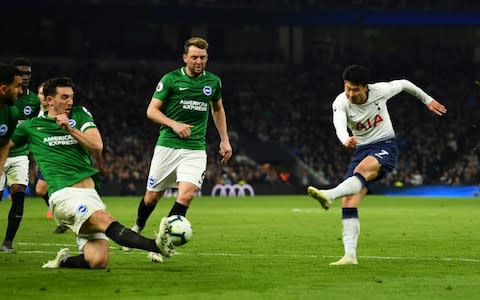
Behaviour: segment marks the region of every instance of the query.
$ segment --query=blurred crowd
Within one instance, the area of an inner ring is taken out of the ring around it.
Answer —
[[[332,123],[331,103],[343,89],[341,75],[344,68],[353,63],[362,64],[371,69],[371,82],[408,79],[448,107],[448,114],[441,118],[431,114],[420,101],[403,92],[389,101],[389,109],[401,150],[398,169],[383,180],[384,184],[480,184],[478,155],[480,108],[480,76],[480,48],[478,44],[478,30],[474,27],[422,27],[421,31],[414,27],[342,27],[302,26],[303,44],[293,48],[295,29],[276,26],[226,24],[221,28],[208,26],[196,28],[207,32],[213,41],[209,50],[210,60],[207,69],[221,76],[223,88],[223,97],[234,154],[232,162],[224,166],[219,164],[218,135],[213,125],[208,130],[208,164],[205,182],[210,184],[243,182],[254,183],[290,183],[306,185],[315,182],[328,186],[338,183],[342,178],[352,153],[343,148],[336,136]],[[179,24],[137,23],[133,26],[114,23],[99,27],[94,20],[84,29],[81,20],[65,24],[58,22],[41,22],[32,34],[32,43],[40,45],[24,50],[14,48],[7,51],[23,53],[34,62],[32,89],[49,77],[67,75],[77,83],[76,102],[90,108],[104,137],[104,154],[107,168],[104,177],[105,182],[120,183],[131,191],[133,182],[145,181],[159,128],[146,118],[146,109],[157,83],[163,74],[181,66],[181,47],[184,36],[190,36],[192,28]],[[256,161],[244,146],[252,141],[278,143],[294,158],[305,164],[305,173],[294,172],[291,165],[266,160]],[[302,7],[326,5],[335,1],[199,1],[177,0],[164,2],[180,6],[227,6],[247,8],[251,5],[290,7],[297,4]],[[364,7],[375,6],[387,8],[406,7],[417,9],[433,5],[462,9],[466,1],[377,1],[353,0],[349,3]],[[102,33],[109,32],[118,26],[123,33],[105,39]],[[111,0],[94,0],[92,4],[109,4]],[[163,5],[154,0],[145,1],[154,5]],[[67,47],[49,47],[54,42]],[[285,38],[292,38],[287,44],[280,41]],[[13,41],[12,47],[21,43]]]
[[[340,181],[352,154],[343,148],[335,135],[332,123],[331,102],[344,89],[340,73],[353,59],[366,65],[372,70],[372,82],[402,78],[410,80],[447,106],[448,114],[441,118],[430,113],[420,101],[405,93],[398,95],[389,102],[389,109],[399,141],[401,153],[398,169],[383,180],[387,184],[480,184],[478,140],[479,132],[477,122],[480,118],[480,88],[473,80],[477,74],[470,68],[472,53],[453,48],[437,50],[438,60],[446,63],[435,65],[425,61],[423,56],[403,58],[396,53],[387,51],[374,57],[357,49],[334,51],[331,61],[319,68],[304,66],[291,67],[285,70],[256,72],[238,70],[219,73],[222,79],[224,104],[226,108],[230,135],[235,154],[233,161],[225,166],[221,165],[218,152],[218,135],[213,125],[208,130],[208,164],[205,183],[296,183],[307,184],[312,180],[308,174],[303,177],[293,176],[289,170],[271,163],[255,161],[243,151],[242,138],[246,136],[265,142],[281,142],[293,156],[298,158],[315,171],[325,185],[333,185]],[[60,72],[70,76],[77,82],[76,101],[91,110],[104,138],[106,167],[105,182],[119,182],[126,186],[132,182],[146,180],[150,161],[159,128],[146,118],[146,109],[158,80],[163,73],[148,65],[112,66],[106,68],[92,62],[90,66],[72,65]],[[38,79],[60,71],[41,64],[34,66],[34,77]]]

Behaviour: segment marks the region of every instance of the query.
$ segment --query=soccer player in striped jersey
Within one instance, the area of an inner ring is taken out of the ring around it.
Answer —
[[[332,189],[320,190],[312,186],[308,187],[307,192],[310,196],[319,201],[324,210],[328,210],[335,199],[342,198],[342,232],[345,255],[338,261],[331,263],[331,265],[345,265],[358,263],[356,253],[357,243],[360,232],[360,224],[358,214],[358,206],[368,190],[368,184],[374,181],[379,180],[387,173],[396,168],[397,164],[398,149],[395,134],[387,107],[387,101],[404,90],[417,98],[434,114],[441,116],[447,112],[446,107],[434,99],[408,80],[398,80],[369,84],[369,70],[361,65],[351,65],[343,71],[344,91],[338,95],[332,105],[333,113],[333,121],[337,136],[341,143],[347,148],[355,150],[352,160],[342,183]],[[351,130],[353,135],[349,135],[347,128]]]
[[[49,107],[47,116],[36,117],[25,121],[17,127],[9,143],[10,148],[16,145],[20,146],[28,143],[35,160],[49,185],[50,203],[53,210],[55,219],[61,224],[68,226],[76,234],[76,241],[81,254],[77,255],[70,255],[70,249],[62,248],[54,259],[44,264],[41,268],[106,268],[109,260],[109,250],[108,237],[120,245],[161,253],[167,255],[169,240],[169,226],[166,217],[162,219],[160,227],[155,239],[150,239],[143,237],[120,224],[107,210],[97,191],[99,184],[99,171],[93,167],[92,156],[100,160],[103,147],[103,141],[90,112],[82,106],[73,106],[73,82],[68,77],[51,78],[45,83],[44,92]],[[101,160],[96,163],[102,165]]]
[[[180,215],[185,216],[195,194],[202,186],[207,161],[206,146],[206,132],[210,110],[220,138],[219,151],[222,157],[221,162],[226,164],[232,155],[232,151],[227,130],[226,116],[222,101],[222,90],[220,78],[216,75],[205,70],[208,58],[208,42],[202,38],[192,37],[185,42],[183,58],[185,66],[168,73],[162,77],[158,84],[147,109],[147,117],[154,122],[161,125],[159,135],[151,162],[145,195],[140,201],[138,209],[136,223],[131,230],[139,232],[143,229],[148,218],[155,208],[157,203],[167,188],[178,187],[178,192],[176,200],[168,215]],[[156,261],[152,255],[148,256],[152,261]]]

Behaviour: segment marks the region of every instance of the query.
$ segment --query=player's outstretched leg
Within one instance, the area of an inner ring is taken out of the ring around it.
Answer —
[[[322,207],[327,211],[330,207],[333,201],[334,200],[330,198],[325,190],[320,190],[310,185],[307,189],[307,194],[318,201]]]
[[[141,228],[136,224],[130,229],[133,231],[139,234],[142,232],[143,228]],[[133,249],[129,247],[123,246],[122,249],[123,251],[128,252],[132,251]]]

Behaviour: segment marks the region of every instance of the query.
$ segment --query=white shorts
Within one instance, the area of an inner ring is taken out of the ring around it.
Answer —
[[[157,192],[162,191],[168,188],[177,187],[177,182],[188,182],[194,184],[200,189],[203,183],[206,168],[207,158],[206,152],[202,150],[175,149],[156,145],[151,163],[147,184],[147,190]]]
[[[6,185],[10,186],[14,184],[18,184],[28,186],[29,182],[29,160],[27,156],[23,155],[24,156],[8,157],[4,166],[4,171],[0,178],[0,185],[2,190]]]
[[[50,197],[49,202],[55,218],[59,225],[64,225],[72,229],[72,231],[77,235],[77,244],[81,252],[84,246],[88,240],[101,239],[108,240],[108,238],[105,234],[101,232],[90,234],[79,234],[82,225],[93,213],[99,210],[105,210],[106,207],[95,189],[67,187],[53,193]]]

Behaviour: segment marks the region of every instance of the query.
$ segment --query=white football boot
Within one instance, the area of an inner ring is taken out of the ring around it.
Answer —
[[[162,218],[159,226],[159,231],[156,235],[155,240],[156,244],[159,249],[161,255],[165,257],[168,257],[173,255],[174,251],[174,246],[171,240],[170,234],[171,230],[171,226],[168,221],[167,217],[163,217],[165,218]]]
[[[343,256],[342,258],[335,262],[330,263],[329,265],[335,266],[346,265],[357,265],[358,263],[357,258],[355,258],[348,256]]]
[[[149,253],[147,256],[147,259],[152,262],[157,263],[163,263],[163,257],[160,253],[150,252]]]
[[[44,264],[43,264],[41,268],[58,268],[60,267],[60,263],[66,259],[67,258],[71,256],[70,253],[70,249],[68,248],[64,248],[59,250],[55,258],[54,259],[49,261]]]
[[[330,207],[333,201],[324,190],[320,190],[312,186],[309,186],[307,190],[307,194],[318,201],[323,208],[323,209],[328,210]]]

